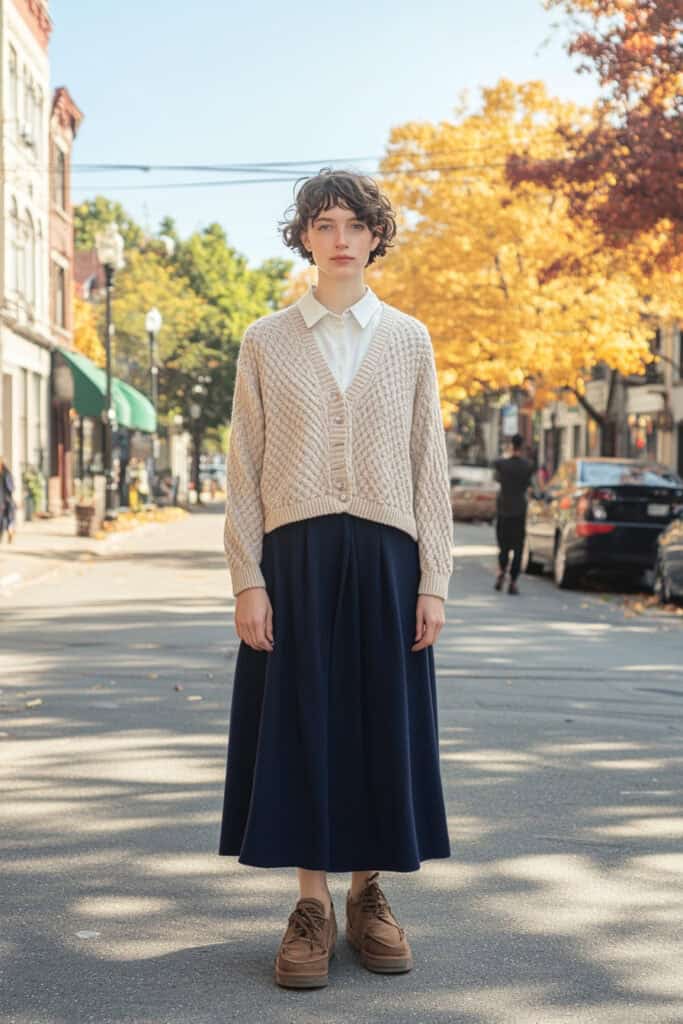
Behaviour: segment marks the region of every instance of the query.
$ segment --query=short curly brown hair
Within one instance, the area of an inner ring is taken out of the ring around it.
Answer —
[[[373,236],[380,239],[379,245],[369,254],[368,265],[385,254],[392,245],[396,232],[396,220],[390,201],[380,190],[376,182],[372,178],[353,171],[324,168],[315,176],[297,181],[294,203],[286,211],[285,218],[279,225],[285,244],[313,264],[313,257],[303,244],[301,235],[308,230],[310,223],[323,211],[338,206],[351,210],[370,230]]]

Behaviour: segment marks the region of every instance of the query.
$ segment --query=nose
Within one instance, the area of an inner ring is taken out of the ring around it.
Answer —
[[[337,249],[344,249],[348,247],[348,243],[346,238],[345,227],[339,227],[336,232],[335,245]]]

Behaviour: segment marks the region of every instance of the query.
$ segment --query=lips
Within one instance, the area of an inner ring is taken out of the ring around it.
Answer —
[[[335,257],[331,259],[336,262],[351,262],[353,261],[353,257]]]

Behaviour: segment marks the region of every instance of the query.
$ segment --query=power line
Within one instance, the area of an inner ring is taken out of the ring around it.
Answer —
[[[214,181],[194,181],[175,183],[164,183],[141,185],[112,185],[78,184],[73,187],[84,192],[100,189],[104,191],[130,191],[151,190],[158,191],[180,189],[225,187],[279,183],[295,183],[299,178],[291,176],[271,178],[222,179]],[[429,166],[422,168],[413,168],[383,171],[378,169],[371,172],[374,177],[384,178],[401,175],[453,174],[470,171],[498,169],[507,166],[505,161],[488,163],[441,166]]]

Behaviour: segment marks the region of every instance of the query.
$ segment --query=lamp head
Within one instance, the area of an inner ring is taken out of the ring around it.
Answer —
[[[147,332],[156,335],[161,328],[163,322],[162,317],[159,311],[156,307],[154,307],[147,312],[145,319],[145,327]]]
[[[120,270],[125,264],[123,257],[124,242],[115,222],[111,222],[101,231],[96,234],[95,245],[99,262],[104,266],[110,267],[114,270]]]

